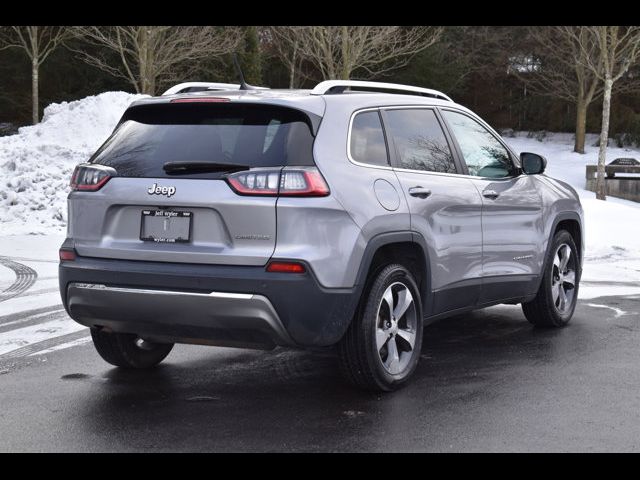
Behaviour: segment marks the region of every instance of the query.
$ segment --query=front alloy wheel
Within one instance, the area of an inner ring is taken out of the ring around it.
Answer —
[[[552,296],[554,305],[560,314],[565,314],[572,305],[575,293],[575,280],[576,276],[575,261],[575,256],[571,256],[571,247],[567,244],[563,243],[557,249],[554,257],[553,266],[553,273],[551,277],[552,285]]]
[[[577,303],[580,273],[579,253],[572,235],[567,230],[560,230],[554,235],[545,264],[541,282],[535,298],[521,305],[526,318],[533,324],[542,327],[562,327],[568,324],[572,317]]]

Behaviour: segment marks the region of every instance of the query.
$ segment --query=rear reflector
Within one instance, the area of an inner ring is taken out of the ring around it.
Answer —
[[[61,261],[74,261],[76,258],[76,254],[74,250],[66,249],[60,249],[59,252],[59,257]]]
[[[71,179],[71,190],[90,191],[96,191],[103,187],[116,173],[113,168],[101,165],[85,164],[87,163],[76,166]]]
[[[306,270],[303,264],[295,262],[290,262],[274,261],[269,263],[266,269],[267,272],[288,273],[305,273]]]
[[[284,168],[272,168],[253,169],[232,174],[227,176],[227,182],[236,193],[243,195],[266,196],[289,196],[308,197],[327,196],[330,192],[327,184],[316,167],[286,167]]]
[[[198,97],[194,98],[181,98],[170,100],[170,103],[211,103],[230,102],[230,98],[218,97]]]

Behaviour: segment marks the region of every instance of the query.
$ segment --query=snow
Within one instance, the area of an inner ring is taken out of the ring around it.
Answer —
[[[54,320],[0,333],[0,355],[31,345],[50,339],[52,337],[62,336],[81,331],[87,328],[67,318],[60,318]]]
[[[0,236],[0,257],[9,257],[13,260],[30,267],[38,273],[37,279],[33,286],[19,296],[0,302],[0,317],[7,316],[15,313],[47,307],[61,306],[58,282],[58,250],[65,238],[65,234],[33,235],[22,234],[24,235]],[[15,275],[13,271],[0,264],[0,288],[6,288],[15,281]],[[7,322],[2,322],[0,325],[7,326]],[[47,313],[55,313],[51,311]]]
[[[144,96],[118,92],[107,92],[99,95],[87,97],[77,101],[52,104],[45,108],[42,122],[37,125],[20,128],[17,134],[0,138],[0,235],[28,233],[62,233],[66,224],[66,202],[71,174],[75,165],[88,160],[90,156],[110,134],[127,106],[133,101]]]

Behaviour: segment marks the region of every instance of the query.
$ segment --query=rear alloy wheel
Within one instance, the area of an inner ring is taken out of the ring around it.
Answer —
[[[568,324],[576,307],[580,275],[578,251],[571,235],[565,229],[555,233],[549,255],[546,261],[542,280],[537,295],[532,301],[522,304],[523,311],[527,319],[536,326],[551,327],[561,327]]]
[[[109,332],[95,328],[91,328],[91,334],[94,345],[100,356],[107,362],[118,367],[127,368],[143,369],[152,367],[160,363],[169,354],[173,347],[172,343],[163,344],[149,342],[133,334]]]
[[[380,361],[387,372],[391,374],[398,374],[406,368],[412,358],[415,345],[417,316],[415,303],[412,295],[408,287],[402,283],[396,281],[386,289],[379,304],[377,315],[376,332],[376,345]]]
[[[362,388],[378,391],[391,391],[403,385],[414,371],[419,359],[422,342],[422,311],[419,290],[410,272],[400,264],[393,264],[382,269],[372,280],[353,321],[338,348],[341,360],[342,371],[350,382]]]

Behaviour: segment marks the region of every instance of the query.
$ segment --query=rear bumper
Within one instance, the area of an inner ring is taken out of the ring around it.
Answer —
[[[61,263],[59,267],[60,290],[64,306],[71,317],[83,325],[109,328],[114,331],[138,334],[150,340],[256,348],[272,348],[277,345],[290,346],[327,346],[336,343],[345,332],[355,311],[359,289],[323,289],[309,268],[305,274],[271,273],[259,267],[184,264],[77,257],[75,261]]]

